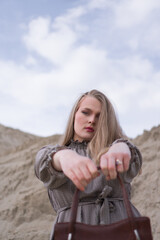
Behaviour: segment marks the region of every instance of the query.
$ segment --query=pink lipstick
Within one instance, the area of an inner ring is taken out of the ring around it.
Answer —
[[[86,127],[87,132],[94,132],[94,129],[91,127]]]

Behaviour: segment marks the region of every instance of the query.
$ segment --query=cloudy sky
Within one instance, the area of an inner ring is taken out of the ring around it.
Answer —
[[[160,0],[43,0],[0,0],[0,123],[27,132],[42,136],[48,136],[57,133],[63,133],[67,119],[73,104],[80,94],[92,89],[97,89],[105,93],[111,100],[119,117],[120,124],[129,137],[134,137],[160,124],[160,4]]]

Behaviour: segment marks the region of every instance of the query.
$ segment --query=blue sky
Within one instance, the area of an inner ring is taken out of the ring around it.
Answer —
[[[58,133],[63,133],[72,105],[80,94],[95,88],[105,93],[111,100],[117,112],[121,126],[129,137],[135,137],[145,130],[149,130],[160,123],[160,46],[159,42],[160,36],[160,0],[154,0],[65,0],[30,0],[26,1],[16,0],[0,0],[0,110],[1,114],[0,123],[24,131],[42,136],[47,136]]]

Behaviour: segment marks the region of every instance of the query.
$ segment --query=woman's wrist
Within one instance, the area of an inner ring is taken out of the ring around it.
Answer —
[[[68,149],[66,146],[57,146],[49,155],[49,157],[51,160],[50,159],[52,167],[57,170],[60,171],[61,171],[61,167],[59,162],[58,153],[61,151]]]
[[[53,157],[52,164],[55,169],[59,171],[62,171],[62,164],[63,160],[67,161],[65,160],[69,157],[68,156],[69,153],[71,156],[69,158],[73,158],[74,156],[71,155],[75,154],[76,154],[73,150],[65,148],[63,149],[61,149],[55,153]]]
[[[127,139],[125,139],[121,138],[116,140],[110,145],[112,146],[114,144],[121,143],[125,143],[128,147],[130,151],[131,155],[131,158],[133,156],[136,148],[137,147],[133,144]]]

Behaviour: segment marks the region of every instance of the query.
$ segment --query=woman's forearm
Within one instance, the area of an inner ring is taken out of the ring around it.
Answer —
[[[53,158],[52,160],[52,164],[53,168],[54,168],[59,171],[62,171],[61,161],[62,159],[66,159],[67,160],[69,156],[69,158],[73,158],[75,157],[75,153],[77,156],[77,153],[76,153],[72,150],[68,149],[64,149],[62,150],[61,150],[55,153],[52,158]]]

